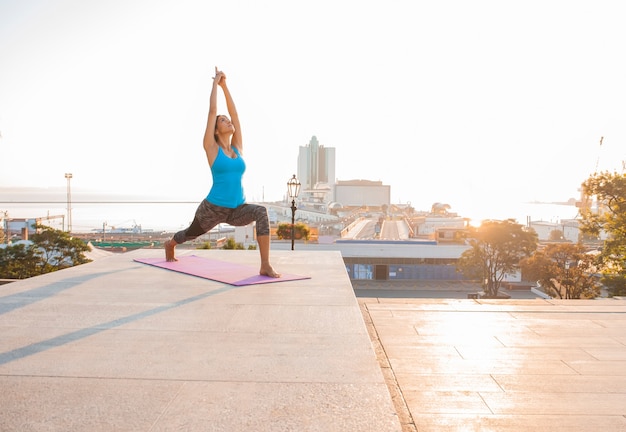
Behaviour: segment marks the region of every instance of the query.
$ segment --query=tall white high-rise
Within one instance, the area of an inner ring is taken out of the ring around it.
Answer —
[[[321,146],[316,136],[313,136],[308,145],[299,147],[297,175],[303,189],[315,189],[317,185],[322,184],[332,187],[335,182],[335,148]]]

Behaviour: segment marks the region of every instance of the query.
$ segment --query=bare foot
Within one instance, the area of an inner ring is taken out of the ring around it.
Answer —
[[[262,264],[259,274],[262,275],[277,278],[281,277],[281,274],[275,271],[272,266],[268,263],[266,264]]]
[[[175,257],[175,250],[176,244],[177,243],[172,240],[167,240],[164,244],[165,249],[166,259],[167,262],[171,262],[178,261]]]

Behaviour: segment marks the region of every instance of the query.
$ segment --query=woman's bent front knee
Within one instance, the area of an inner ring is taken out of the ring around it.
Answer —
[[[256,230],[257,236],[270,235],[269,219],[267,209],[263,206],[259,205],[255,212]]]

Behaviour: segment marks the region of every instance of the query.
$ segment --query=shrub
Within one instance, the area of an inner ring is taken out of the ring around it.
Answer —
[[[310,234],[310,230],[308,226],[302,223],[297,223],[293,226],[294,230],[294,238],[308,240]],[[276,233],[279,239],[291,239],[292,224],[284,223],[279,223]]]

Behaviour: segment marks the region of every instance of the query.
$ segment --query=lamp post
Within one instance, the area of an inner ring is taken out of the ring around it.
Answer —
[[[65,173],[65,177],[67,180],[67,202],[68,224],[68,230],[67,232],[71,233],[72,227],[72,215],[71,210],[72,212],[71,203],[71,195],[70,182],[73,176],[71,173]]]
[[[291,250],[294,250],[294,239],[295,231],[294,227],[295,223],[295,213],[296,209],[295,200],[298,196],[301,184],[300,183],[294,174],[287,184],[288,188],[288,195],[291,202],[292,217],[291,232]]]

